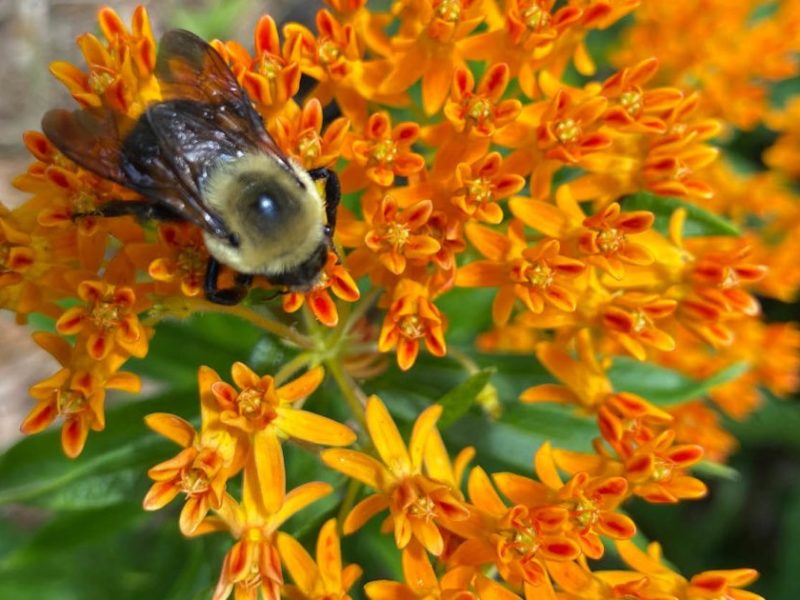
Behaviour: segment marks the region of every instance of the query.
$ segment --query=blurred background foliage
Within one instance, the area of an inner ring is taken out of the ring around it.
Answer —
[[[0,457],[0,598],[86,600],[159,598],[179,600],[209,597],[230,540],[220,534],[185,540],[177,530],[178,502],[157,513],[144,513],[140,503],[148,488],[147,468],[172,454],[173,446],[144,427],[143,416],[152,412],[173,412],[197,423],[196,366],[206,363],[227,377],[231,363],[243,359],[261,373],[272,372],[292,357],[292,350],[265,337],[234,317],[200,314],[185,321],[161,323],[147,359],[130,362],[130,368],[148,378],[147,390],[141,398],[117,397],[107,407],[107,430],[92,437],[80,459],[70,462],[60,451],[57,429],[16,443]],[[796,577],[797,542],[800,538],[800,404],[764,395],[764,406],[744,424],[728,420],[725,424],[741,443],[728,468],[708,467],[699,471],[711,487],[707,499],[662,507],[635,500],[627,506],[644,539],[661,541],[666,558],[685,576],[711,568],[755,567],[762,576],[750,589],[772,600],[800,598],[800,578]],[[364,383],[365,392],[379,392],[406,433],[422,407],[443,398],[446,406],[444,437],[451,451],[474,444],[480,464],[490,470],[507,469],[530,475],[534,450],[547,439],[563,449],[588,450],[596,428],[592,421],[549,405],[521,405],[516,399],[523,389],[552,379],[532,356],[481,356],[470,350],[476,334],[489,326],[492,290],[459,290],[442,298],[441,307],[450,320],[448,343],[475,361],[480,370],[470,375],[460,361],[422,356],[413,370],[414,388],[393,364],[384,375]],[[69,103],[44,66],[55,57],[78,60],[71,40],[94,22],[97,3],[62,0],[0,1],[0,37],[5,57],[0,66],[4,86],[0,92],[0,164],[17,168],[27,160],[20,157],[22,130],[36,127],[45,107]],[[312,21],[317,3],[244,0],[162,0],[148,6],[159,31],[175,27],[189,28],[204,37],[235,38],[249,44],[257,16],[268,11],[279,20]],[[663,368],[620,360],[614,373],[627,388],[663,405],[702,395],[710,383],[691,381]],[[400,579],[398,554],[390,537],[378,533],[379,518],[342,543],[345,561],[357,563],[374,576]],[[761,153],[774,139],[774,133],[762,127],[750,132],[737,132],[721,142],[737,167],[745,171],[762,170]],[[8,348],[0,358],[4,390],[2,421],[16,428],[25,411],[26,374],[13,370]],[[287,447],[288,488],[312,479],[327,480],[341,493],[346,482],[299,448]],[[285,527],[311,548],[320,524],[337,511],[334,497],[314,504]],[[490,426],[481,410],[469,404],[487,380],[497,389],[503,416]],[[331,381],[308,401],[308,407],[342,419],[348,416]],[[625,20],[607,32],[592,32],[589,45],[595,57],[612,49]],[[798,306],[769,301],[764,308],[769,321],[800,319]],[[790,80],[771,90],[776,107],[800,90],[800,80]],[[109,2],[126,19],[137,2]],[[700,213],[690,217],[689,227],[713,228]],[[52,329],[52,323],[37,321],[36,328]],[[619,565],[611,555],[604,560],[611,567]],[[5,318],[2,332],[14,327]]]

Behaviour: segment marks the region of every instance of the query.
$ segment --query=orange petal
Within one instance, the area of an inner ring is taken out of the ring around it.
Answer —
[[[277,408],[278,418],[274,423],[282,432],[293,438],[321,445],[332,446],[346,446],[352,444],[357,438],[356,434],[348,427],[324,416],[301,410]]]
[[[294,402],[308,397],[317,389],[324,379],[324,368],[320,366],[310,370],[300,377],[278,388],[277,393],[280,400],[281,404]]]
[[[153,413],[145,416],[145,423],[149,428],[163,436],[173,441],[182,447],[187,448],[192,445],[196,433],[192,425],[185,420],[177,416],[166,413]]]
[[[406,475],[412,473],[412,467],[406,447],[394,422],[386,407],[378,396],[373,395],[368,399],[366,407],[366,419],[369,432],[376,449],[384,463],[394,475]]]
[[[379,494],[373,494],[356,504],[347,516],[343,524],[343,532],[348,535],[359,529],[376,514],[389,507],[389,501],[386,496]]]
[[[375,459],[361,452],[343,449],[332,449],[323,451],[320,456],[325,464],[334,469],[362,482],[374,489],[379,490],[384,488],[385,470],[382,464]]]

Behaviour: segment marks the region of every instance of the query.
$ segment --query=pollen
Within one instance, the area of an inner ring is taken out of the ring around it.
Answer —
[[[100,329],[111,329],[117,326],[120,318],[120,314],[119,307],[112,301],[106,300],[102,300],[92,309],[91,317],[95,324]]]
[[[462,8],[460,0],[443,0],[436,9],[436,13],[439,18],[445,21],[453,23],[458,21],[460,19]]]
[[[283,66],[277,58],[271,55],[264,53],[259,61],[256,69],[259,74],[270,80],[276,80],[281,71]]]
[[[193,468],[188,471],[183,477],[181,481],[181,486],[184,492],[188,494],[201,494],[207,491],[209,486],[208,476],[201,469]]]
[[[193,275],[199,271],[205,270],[206,260],[197,248],[191,247],[183,248],[178,256],[177,263],[179,272],[184,276]]]
[[[623,93],[620,98],[620,103],[629,115],[634,116],[638,115],[642,108],[642,94],[634,90],[630,90]]]
[[[325,65],[329,65],[337,61],[341,56],[341,50],[335,42],[331,40],[326,40],[321,43],[318,49],[318,54],[320,62]]]
[[[237,402],[240,414],[248,418],[253,418],[259,416],[261,411],[263,394],[259,390],[250,388],[242,391],[237,398]]]
[[[549,287],[553,283],[554,275],[552,269],[546,264],[540,262],[528,270],[527,277],[528,282],[533,286],[541,289]]]
[[[555,129],[555,134],[559,141],[563,144],[574,142],[580,137],[581,130],[577,122],[573,118],[569,118],[557,123]]]
[[[654,481],[662,481],[666,480],[671,477],[673,470],[672,464],[665,460],[656,457],[655,464],[652,477]]]
[[[96,197],[92,194],[85,191],[80,191],[73,195],[71,199],[74,213],[78,215],[84,215],[96,212]]]
[[[390,245],[399,250],[406,244],[410,235],[410,231],[406,225],[392,221],[387,227],[384,237]]]
[[[87,403],[87,399],[83,393],[73,390],[66,390],[58,394],[58,410],[61,415],[66,415],[77,414],[83,411]]]
[[[298,145],[299,154],[305,160],[303,161],[311,162],[318,158],[322,152],[322,144],[318,135],[313,132],[308,132],[299,140]]]
[[[601,252],[605,254],[612,254],[618,252],[622,247],[625,238],[622,232],[615,228],[610,228],[599,232],[597,239],[597,244]]]
[[[578,502],[576,508],[576,519],[581,526],[586,527],[590,527],[598,522],[598,513],[596,504],[590,500],[582,497]]]
[[[400,322],[399,327],[404,337],[411,339],[418,339],[424,337],[425,333],[421,320],[417,315],[405,315]]]
[[[524,10],[522,14],[523,19],[527,27],[532,30],[537,32],[549,26],[551,21],[551,15],[536,4],[533,5]]]
[[[414,517],[428,521],[434,520],[436,516],[435,511],[435,504],[429,497],[425,496],[417,499],[411,506],[409,510],[409,514]]]
[[[740,279],[734,269],[725,266],[723,279],[720,285],[721,289],[729,289],[737,287],[740,283]]]
[[[114,82],[115,78],[110,72],[92,70],[89,76],[89,85],[93,92],[98,95],[102,95],[110,85]]]
[[[485,121],[491,118],[492,114],[492,105],[489,100],[482,98],[476,98],[471,102],[466,114],[470,119],[481,122]]]
[[[476,203],[484,203],[489,201],[493,198],[491,183],[485,178],[478,178],[467,183],[467,195],[470,200]]]
[[[513,545],[516,552],[521,555],[529,555],[535,553],[539,547],[536,531],[531,527],[526,527],[520,529],[514,530],[512,540]]]
[[[374,147],[372,151],[372,158],[378,163],[386,164],[394,162],[398,152],[396,144],[393,140],[380,140]]]
[[[649,324],[649,320],[641,311],[637,311],[634,316],[632,329],[635,333],[639,333]]]

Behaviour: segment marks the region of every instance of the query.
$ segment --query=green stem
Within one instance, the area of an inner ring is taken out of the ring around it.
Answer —
[[[364,407],[366,403],[366,396],[356,382],[347,374],[338,358],[330,358],[325,361],[327,367],[337,384],[354,417],[359,423],[363,431],[367,431],[367,427]]]
[[[478,365],[469,355],[462,350],[456,347],[448,347],[448,355],[461,365],[470,375],[474,374],[480,371],[480,367]]]
[[[183,307],[192,311],[210,312],[234,315],[247,321],[265,331],[288,340],[305,349],[313,349],[313,340],[307,336],[300,333],[293,328],[263,316],[257,312],[242,305],[226,306],[195,298],[182,299]],[[169,304],[165,303],[168,309]]]
[[[352,478],[349,482],[347,489],[339,511],[337,520],[339,525],[340,533],[344,522],[344,521],[354,505],[362,486],[362,483]]]
[[[275,385],[280,386],[299,370],[311,363],[313,356],[310,352],[304,352],[299,354],[283,365],[274,376]]]

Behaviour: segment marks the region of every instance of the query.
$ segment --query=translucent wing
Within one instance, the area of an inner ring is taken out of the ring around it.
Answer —
[[[265,129],[261,118],[252,106],[250,100],[223,59],[215,49],[196,35],[186,30],[171,30],[161,37],[155,73],[161,86],[163,100],[191,100],[216,106],[224,105],[226,109],[220,117],[220,127],[235,133],[254,147],[272,155],[290,171],[289,161]]]

